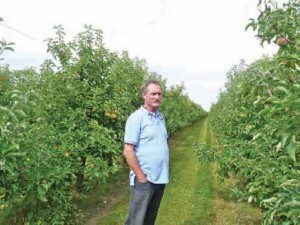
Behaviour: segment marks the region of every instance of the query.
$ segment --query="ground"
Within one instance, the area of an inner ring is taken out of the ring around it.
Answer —
[[[167,186],[161,205],[157,219],[156,225],[257,225],[261,224],[261,215],[260,210],[245,203],[239,203],[230,199],[230,190],[238,180],[231,178],[220,184],[217,179],[217,164],[207,163],[202,163],[196,155],[194,151],[194,145],[200,141],[210,144],[215,141],[207,119],[204,119],[187,128],[179,134],[172,137],[169,143],[170,147],[170,182]],[[85,213],[87,214],[85,224],[90,225],[122,225],[126,219],[129,199],[128,170],[126,167],[112,178],[108,185],[98,189],[97,198],[90,197],[84,200],[86,207]]]

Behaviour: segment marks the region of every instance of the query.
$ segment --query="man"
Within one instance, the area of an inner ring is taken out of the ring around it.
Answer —
[[[169,151],[167,142],[168,136],[163,116],[158,110],[160,106],[162,98],[161,87],[159,82],[155,80],[150,80],[144,84],[141,90],[144,103],[138,110],[131,114],[126,123],[124,140],[125,144],[124,149],[124,155],[131,169],[130,173],[131,197],[129,207],[129,214],[125,225],[154,225],[160,204],[165,188],[165,184],[169,182]]]

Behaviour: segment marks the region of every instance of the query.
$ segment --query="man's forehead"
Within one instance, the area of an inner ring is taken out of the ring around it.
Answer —
[[[152,92],[161,92],[161,89],[159,88],[154,88],[152,89],[148,89]]]
[[[159,85],[155,84],[150,84],[148,87],[148,89],[156,90],[160,90],[161,89]]]

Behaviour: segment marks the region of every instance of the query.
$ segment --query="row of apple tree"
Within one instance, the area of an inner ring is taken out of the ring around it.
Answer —
[[[124,125],[128,116],[142,104],[140,89],[141,85],[148,79],[157,79],[161,81],[164,95],[164,101],[162,111],[165,117],[170,135],[180,130],[206,114],[200,106],[192,102],[185,93],[182,85],[166,88],[166,81],[160,75],[149,72],[144,61],[136,58],[130,58],[126,52],[120,53],[113,52],[105,48],[101,31],[88,26],[71,41],[65,41],[65,32],[61,26],[57,26],[55,38],[48,38],[48,51],[52,53],[53,59],[44,62],[38,71],[33,69],[11,70],[6,66],[0,67],[0,202],[0,212],[2,223],[9,224],[81,224],[80,215],[72,203],[73,196],[79,192],[84,193],[99,183],[104,182],[107,177],[117,171],[122,160],[122,152]]]
[[[233,190],[235,195],[241,199],[261,207],[264,213],[263,225],[276,224],[300,224],[300,34],[299,30],[300,24],[300,6],[299,1],[291,1],[279,6],[275,1],[265,2],[260,6],[262,10],[257,20],[253,20],[249,25],[256,29],[261,42],[276,43],[280,46],[277,54],[270,58],[265,57],[249,65],[242,62],[230,70],[227,75],[226,88],[220,93],[218,101],[211,109],[209,116],[218,144],[210,148],[206,146],[198,147],[198,152],[204,159],[215,160],[220,164],[219,172],[224,176],[234,174],[242,179],[242,184]]]

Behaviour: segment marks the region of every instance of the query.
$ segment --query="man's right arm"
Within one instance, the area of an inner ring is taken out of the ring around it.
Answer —
[[[129,144],[125,143],[124,148],[124,152],[123,152],[127,162],[129,166],[132,170],[136,176],[139,182],[142,183],[146,183],[147,181],[146,175],[144,173],[138,163],[137,157],[136,157],[134,149],[134,145],[133,144]]]

